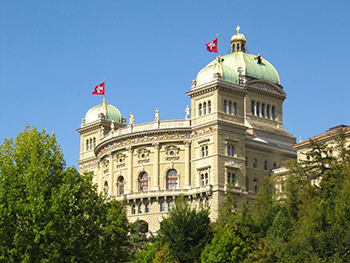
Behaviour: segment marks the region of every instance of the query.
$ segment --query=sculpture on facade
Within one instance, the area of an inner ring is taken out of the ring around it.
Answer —
[[[157,122],[160,122],[159,109],[157,108],[155,112],[155,120],[153,121]]]
[[[134,116],[132,112],[131,112],[129,116],[129,126],[132,126],[130,127],[134,126]]]
[[[190,119],[191,108],[190,110],[189,105],[187,105],[187,108],[185,110],[186,114],[185,119]]]

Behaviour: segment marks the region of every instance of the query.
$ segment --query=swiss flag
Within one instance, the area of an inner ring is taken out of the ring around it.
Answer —
[[[216,52],[216,54],[218,50],[217,46],[218,48],[218,38],[217,38],[213,40],[206,44],[205,44],[206,46],[208,51],[211,52]]]
[[[105,87],[105,82],[104,82],[100,84],[95,87],[93,92],[91,93],[94,95],[104,95]]]

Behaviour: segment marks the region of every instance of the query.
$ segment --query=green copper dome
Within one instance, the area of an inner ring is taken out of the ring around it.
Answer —
[[[99,114],[102,113],[104,114],[106,120],[114,121],[120,123],[122,122],[122,117],[120,111],[115,107],[111,105],[106,104],[105,99],[104,97],[103,102],[103,103],[92,108],[86,113],[85,120],[85,124],[90,123],[99,120]]]
[[[218,64],[222,67],[222,80],[237,84],[238,82],[238,76],[246,76],[255,79],[259,79],[268,81],[280,85],[280,79],[277,70],[273,66],[259,54],[258,56],[246,53],[246,47],[245,49],[246,39],[243,34],[238,33],[240,28],[238,25],[237,32],[231,39],[231,53],[215,60],[210,63],[197,74],[196,85],[200,85],[212,81],[213,77]]]
[[[215,79],[215,74],[220,74],[222,80],[233,83],[238,83],[238,77],[236,72],[232,69],[231,68],[216,61],[214,61],[208,65],[199,72],[196,79],[196,84],[199,85],[210,82],[211,81]]]

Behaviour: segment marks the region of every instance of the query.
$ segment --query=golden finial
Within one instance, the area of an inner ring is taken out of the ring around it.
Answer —
[[[236,27],[237,33],[238,34],[239,34],[240,26],[238,26]]]

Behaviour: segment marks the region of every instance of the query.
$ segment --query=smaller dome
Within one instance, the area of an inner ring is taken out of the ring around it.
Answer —
[[[86,113],[85,120],[85,124],[90,123],[96,121],[100,119],[99,116],[100,113],[103,113],[106,120],[113,121],[120,123],[122,122],[122,116],[119,110],[115,107],[111,105],[106,104],[106,101],[104,97],[103,102],[103,103],[92,108]]]
[[[246,41],[246,39],[244,35],[240,33],[239,32],[240,28],[238,25],[236,29],[237,31],[237,33],[236,34],[232,36],[231,41],[231,43],[235,41],[241,41],[245,43]]]
[[[216,74],[220,75],[222,77],[219,79],[229,82],[237,84],[238,82],[238,78],[237,74],[234,70],[229,67],[222,64],[217,61],[214,62],[216,63],[211,63],[201,70],[198,74],[196,80],[196,85],[199,85],[207,83],[215,79],[216,78]]]

